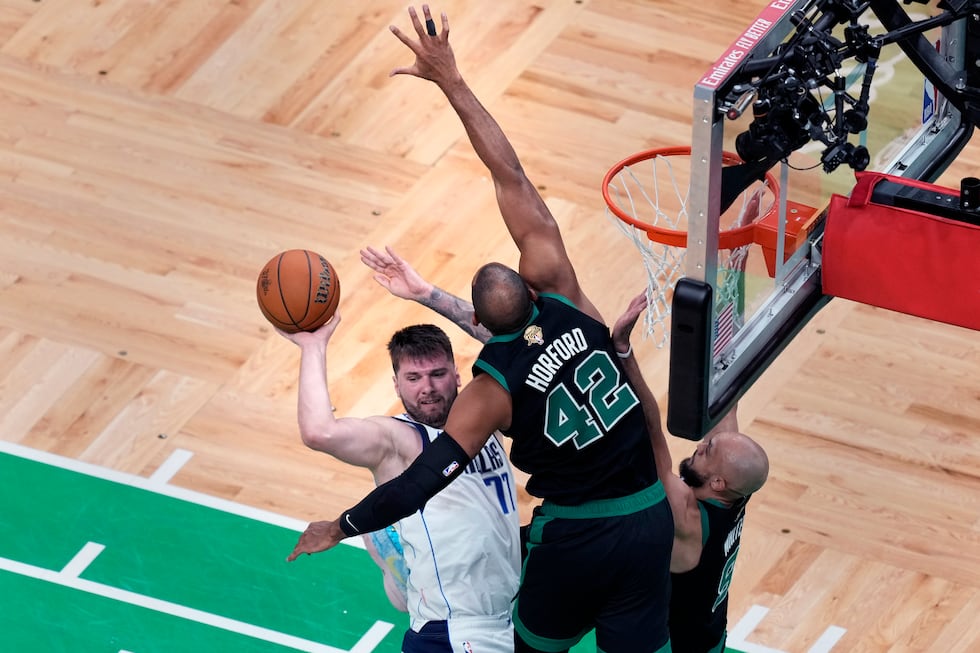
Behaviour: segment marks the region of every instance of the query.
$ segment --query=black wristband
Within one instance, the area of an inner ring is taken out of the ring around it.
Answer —
[[[425,503],[464,471],[471,458],[450,435],[444,432],[425,447],[423,451],[402,474],[378,487],[354,507],[344,512],[341,516],[339,525],[342,531],[349,536],[380,530],[423,508]]]

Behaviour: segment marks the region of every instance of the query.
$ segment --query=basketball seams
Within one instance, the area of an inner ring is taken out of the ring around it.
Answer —
[[[267,312],[263,310],[263,313],[268,320],[274,326],[283,330],[287,330],[291,328],[296,328],[297,325],[291,322],[284,322]]]
[[[287,317],[292,321],[292,316],[287,302],[282,284],[280,282],[283,262],[284,254],[280,254],[276,260],[276,288],[279,296],[280,304]],[[294,327],[298,328],[294,321],[286,323],[277,319],[275,320],[281,323],[286,324],[290,327]]]
[[[307,281],[307,289],[305,299],[306,304],[302,318],[297,321],[297,326],[305,322],[309,314],[312,301],[311,297],[313,294],[316,281],[313,272],[313,266],[309,251],[304,250],[303,255],[306,263]]]
[[[287,251],[280,254],[277,261],[277,284],[278,292],[281,304],[287,317],[291,320],[290,325],[301,331],[300,325],[303,321],[308,311],[309,302],[307,293],[306,307],[303,315],[299,320],[294,316],[290,304],[291,297],[287,298],[286,291],[283,284],[281,283],[283,267],[291,268],[290,263],[286,260],[291,251]],[[307,288],[309,288],[310,278],[311,274],[308,253],[302,252],[307,264]]]
[[[272,325],[287,332],[308,331],[314,330],[331,319],[339,303],[340,281],[333,266],[327,259],[315,252],[303,249],[283,251],[271,259],[260,274],[257,283],[257,300],[262,313]],[[321,311],[316,311],[317,298],[326,295]],[[314,259],[319,262],[320,267],[315,270]]]

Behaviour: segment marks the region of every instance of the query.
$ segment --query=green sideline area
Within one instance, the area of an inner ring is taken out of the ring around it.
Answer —
[[[329,653],[398,653],[408,616],[393,609],[383,593],[380,573],[363,549],[342,545],[328,553],[284,562],[297,537],[297,529],[250,515],[246,507],[232,512],[194,501],[196,494],[166,486],[168,492],[157,491],[147,479],[124,475],[45,454],[6,443],[0,453],[0,595],[6,597],[0,615],[0,649],[6,653],[68,652],[75,653],[186,653],[228,651],[239,653],[279,653],[296,650]],[[592,633],[571,650],[576,653],[596,650]]]
[[[296,531],[139,488],[7,454],[0,454],[0,515],[1,594],[6,598],[0,614],[0,649],[8,653],[126,651],[135,653],[212,651],[265,652],[297,650],[398,652],[407,616],[392,609],[383,592],[379,573],[364,550],[344,545],[327,554],[284,562],[297,537]],[[105,546],[77,576],[60,573],[89,542]],[[372,648],[369,641],[386,632]]]

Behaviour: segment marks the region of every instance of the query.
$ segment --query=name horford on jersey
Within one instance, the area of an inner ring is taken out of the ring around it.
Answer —
[[[588,344],[581,328],[575,328],[570,331],[563,333],[546,346],[530,369],[525,381],[527,385],[541,392],[547,392],[548,385],[564,364],[574,356],[588,348]]]

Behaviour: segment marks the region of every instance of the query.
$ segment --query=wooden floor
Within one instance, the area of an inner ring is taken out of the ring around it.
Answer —
[[[315,248],[334,262],[343,283],[342,324],[331,348],[332,391],[339,414],[389,414],[397,409],[384,343],[395,328],[421,321],[446,322],[386,295],[358,260],[359,247],[391,244],[443,288],[465,295],[475,266],[490,259],[515,264],[517,255],[497,215],[490,182],[443,97],[424,81],[387,74],[412,58],[387,30],[390,23],[406,26],[405,4],[388,0],[42,0],[0,1],[0,438],[147,477],[178,448],[194,453],[174,483],[301,519],[332,517],[372,487],[368,475],[304,449],[295,424],[297,349],[272,331],[254,304],[255,276],[266,260],[281,249]],[[847,629],[834,651],[973,651],[980,643],[980,334],[834,299],[743,398],[740,415],[744,429],[767,447],[773,465],[769,483],[753,502],[732,591],[731,617],[736,622],[755,604],[770,609],[749,639],[772,649],[806,652],[830,625]],[[460,68],[509,135],[560,222],[583,285],[610,320],[644,282],[638,254],[605,217],[598,182],[612,163],[641,148],[689,142],[692,82],[761,9],[761,2],[637,0],[449,0],[446,5]],[[666,393],[666,353],[642,342],[638,354],[661,401]],[[980,169],[980,143],[973,142],[946,178],[955,179]],[[465,381],[478,346],[452,331]],[[687,455],[692,443],[677,441],[674,456]]]

